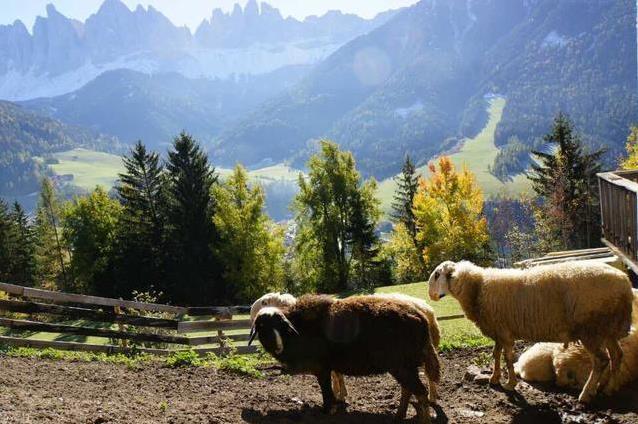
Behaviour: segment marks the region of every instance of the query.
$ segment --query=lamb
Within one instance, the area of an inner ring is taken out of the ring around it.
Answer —
[[[631,284],[627,275],[621,271],[605,264],[571,262],[541,266],[526,270],[482,268],[466,261],[456,263],[448,261],[439,265],[429,277],[429,295],[432,300],[437,300],[449,293],[458,300],[466,316],[477,325],[484,335],[494,340],[494,367],[490,382],[497,385],[500,380],[500,357],[503,350],[509,374],[505,389],[514,391],[517,381],[513,365],[513,345],[516,340],[565,343],[580,341],[590,356],[593,366],[586,383],[579,397],[579,402],[588,403],[596,395],[599,383],[603,387],[610,375],[616,373],[622,357],[622,350],[618,341],[628,334],[631,324],[632,296]]]
[[[557,386],[578,389],[582,389],[591,370],[591,364],[587,353],[581,345],[575,343],[566,348],[559,344],[553,343],[537,343],[524,352],[515,365],[515,372],[525,380],[532,382],[555,382]],[[604,394],[611,395],[630,382],[638,379],[638,290],[633,290],[632,328],[629,335],[620,341],[623,352],[622,360],[618,371],[604,388]]]
[[[414,297],[399,293],[384,293],[382,294],[374,294],[375,297],[405,302],[421,310],[428,320],[430,333],[434,347],[438,349],[440,342],[440,329],[433,310],[424,300]],[[269,293],[264,295],[253,303],[250,313],[252,325],[258,312],[263,308],[268,306],[272,306],[280,308],[288,308],[296,303],[296,298],[289,294],[273,293]],[[333,372],[332,377],[332,383],[333,391],[337,400],[343,402],[347,396],[347,390],[343,376],[337,372]],[[436,403],[437,398],[437,385],[428,377],[429,389],[429,402]]]
[[[331,385],[331,372],[336,371],[342,374],[359,376],[389,372],[401,385],[401,400],[396,417],[405,418],[411,395],[417,398],[416,410],[419,423],[429,422],[427,389],[419,379],[418,368],[423,365],[431,379],[437,384],[440,380],[440,363],[430,337],[428,320],[420,310],[403,302],[371,296],[356,296],[339,301],[327,296],[306,295],[301,297],[294,305],[286,309],[270,307],[261,309],[255,319],[250,342],[257,336],[263,347],[292,372],[313,374],[317,377],[323,397],[324,411],[334,412],[336,402]]]

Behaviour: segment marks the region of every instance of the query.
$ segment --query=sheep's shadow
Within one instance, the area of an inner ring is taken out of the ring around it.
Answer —
[[[301,409],[289,410],[274,409],[266,411],[261,411],[250,408],[243,408],[241,415],[242,419],[246,422],[259,424],[270,423],[291,423],[295,422],[314,423],[358,423],[375,424],[396,423],[397,419],[393,412],[378,413],[350,410],[351,411],[342,410],[332,415],[324,414],[322,407],[304,405]],[[445,424],[449,421],[447,416],[440,406],[436,405],[432,405],[432,409],[436,412],[436,418],[431,419],[433,423],[437,423]],[[416,416],[403,422],[412,423],[416,422]]]

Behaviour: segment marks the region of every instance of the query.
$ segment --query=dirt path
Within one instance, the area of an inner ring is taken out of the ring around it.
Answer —
[[[346,379],[351,401],[347,411],[330,417],[320,412],[321,398],[315,379],[311,377],[282,375],[276,368],[266,370],[266,379],[257,380],[201,368],[169,369],[155,364],[133,369],[117,365],[9,358],[1,357],[0,366],[0,423],[240,423],[386,423],[393,422],[393,414],[398,402],[398,385],[388,376]],[[441,400],[435,423],[638,423],[638,385],[611,399],[600,400],[586,412],[575,407],[576,395],[544,391],[526,384],[520,386],[518,395],[513,396],[492,388],[463,380],[466,369],[479,351],[459,351],[443,355],[444,379],[440,389]]]

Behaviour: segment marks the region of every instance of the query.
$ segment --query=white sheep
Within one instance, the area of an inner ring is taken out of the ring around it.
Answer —
[[[557,386],[578,389],[582,389],[591,370],[591,361],[585,349],[579,344],[573,344],[566,348],[562,344],[552,343],[537,343],[524,352],[515,365],[515,370],[524,380],[532,382],[555,382]],[[610,378],[609,382],[604,388],[604,392],[609,395],[617,391],[627,384],[638,379],[638,290],[633,290],[632,328],[629,335],[619,341],[623,351],[623,355],[618,372]]]
[[[566,343],[580,341],[589,354],[594,365],[579,398],[579,402],[589,402],[596,394],[600,382],[603,387],[609,375],[608,366],[615,374],[622,358],[622,350],[618,341],[628,334],[631,324],[632,296],[631,284],[627,275],[619,270],[604,264],[572,262],[540,266],[526,270],[483,268],[466,261],[456,263],[448,261],[439,265],[431,275],[429,281],[429,295],[432,300],[437,300],[449,293],[458,300],[466,316],[477,325],[484,335],[494,340],[494,367],[490,382],[497,385],[500,381],[500,357],[503,350],[507,366],[508,378],[505,389],[514,390],[517,382],[513,364],[513,344],[517,340]]]
[[[433,310],[425,300],[399,293],[384,293],[372,295],[376,297],[395,300],[410,304],[420,310],[426,317],[429,323],[430,337],[435,348],[438,348],[440,341],[440,329]],[[251,307],[251,325],[261,309],[270,306],[280,308],[285,308],[293,306],[296,302],[296,298],[290,294],[272,293],[268,293],[256,300]],[[332,385],[335,396],[339,401],[345,401],[347,394],[347,390],[343,376],[337,372],[332,372]],[[429,391],[429,398],[430,402],[435,403],[437,398],[437,390],[436,383],[428,375]]]

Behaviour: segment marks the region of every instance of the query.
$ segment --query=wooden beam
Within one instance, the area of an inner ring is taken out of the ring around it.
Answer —
[[[18,337],[0,336],[0,343],[16,346],[40,348],[45,348],[49,347],[62,350],[97,352],[110,353],[108,354],[119,353],[130,353],[134,349],[111,345],[99,345],[75,342],[61,341],[35,340],[27,339]],[[134,350],[138,352],[147,353],[158,355],[166,355],[173,352],[165,349],[160,349],[137,347]]]
[[[243,314],[249,314],[251,306],[229,306],[227,307],[213,306],[210,307],[191,307],[187,308],[187,314],[191,316],[213,316],[211,317],[221,316]]]
[[[56,333],[72,334],[84,336],[91,336],[120,339],[124,339],[142,342],[150,342],[189,345],[189,338],[181,336],[177,336],[145,333],[132,333],[100,328],[94,328],[75,326],[63,324],[44,323],[26,320],[21,320],[5,318],[0,318],[0,327],[5,327],[17,330]]]
[[[436,317],[437,321],[443,321],[459,319],[466,318],[464,314],[458,314],[456,315],[443,316],[441,317]]]
[[[623,252],[619,249],[614,246],[614,245],[604,238],[600,239],[616,256],[622,260],[622,262],[636,274],[638,275],[638,264],[631,259]]]
[[[59,305],[20,301],[18,300],[0,300],[0,310],[29,314],[38,313],[52,314],[72,318],[83,318],[100,322],[109,322],[127,324],[135,326],[172,329],[176,330],[178,327],[179,320],[164,319],[121,314],[117,314],[113,312]]]
[[[72,294],[31,288],[10,284],[0,283],[0,290],[17,296],[48,300],[58,302],[93,305],[104,306],[116,306],[140,310],[156,312],[164,312],[178,314],[183,314],[187,312],[187,308],[175,306],[120,300],[95,296]]]
[[[189,349],[179,349],[175,350],[167,349],[143,348],[144,347],[129,348],[112,345],[99,345],[75,342],[59,341],[34,340],[16,337],[0,336],[0,343],[15,346],[39,348],[52,348],[62,350],[106,353],[108,354],[140,352],[161,356],[166,356],[172,353],[186,351]],[[227,349],[225,351],[219,348],[205,348],[193,350],[201,356],[205,356],[209,352],[217,354],[225,353]],[[237,354],[248,354],[255,353],[258,348],[254,346],[240,346],[236,347]]]
[[[209,331],[235,329],[250,329],[251,325],[250,320],[225,320],[221,321],[205,320],[199,321],[180,321],[178,325],[178,333],[184,333],[198,331]]]

